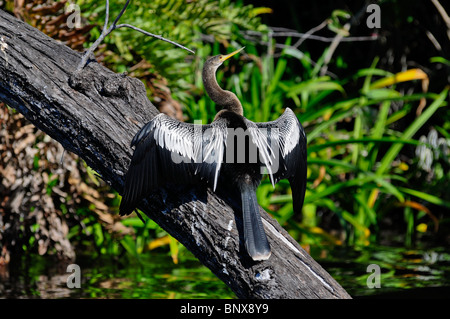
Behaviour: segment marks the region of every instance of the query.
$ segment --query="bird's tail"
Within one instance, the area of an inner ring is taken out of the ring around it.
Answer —
[[[271,254],[270,246],[268,242],[262,222],[256,195],[256,188],[252,185],[244,183],[241,187],[242,209],[243,213],[244,237],[245,245],[248,253],[254,261],[267,260]]]

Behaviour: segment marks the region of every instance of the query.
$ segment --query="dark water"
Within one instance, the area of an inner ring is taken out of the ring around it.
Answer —
[[[365,247],[361,249],[345,249],[337,247],[327,252],[326,258],[314,257],[354,298],[380,298],[450,298],[450,248],[410,249],[391,247]],[[378,268],[380,272],[379,281],[380,288],[373,287],[374,281],[374,268]]]
[[[0,276],[0,297],[15,298],[106,298],[114,299],[123,298],[169,299],[174,298],[234,298],[233,294],[229,288],[218,279],[205,267],[192,257],[176,265],[167,254],[152,254],[143,254],[139,259],[121,259],[102,257],[93,261],[83,258],[76,261],[81,270],[80,283],[80,288],[69,288],[67,283],[74,283],[70,276],[75,273],[66,270],[69,263],[55,263],[38,256],[33,256],[29,262],[32,266],[28,267],[16,267]]]
[[[8,268],[0,268],[0,298],[171,298],[235,298],[234,294],[206,268],[192,257],[188,258],[176,265],[172,263],[170,257],[166,253],[158,254],[152,253],[142,255],[139,260],[120,260],[102,257],[93,261],[81,258],[77,263],[81,269],[80,288],[68,288],[67,282],[76,282],[70,279],[71,272],[66,272],[67,264],[59,264],[39,256],[33,256],[18,265],[12,265]],[[450,298],[450,249],[438,248],[423,250],[409,250],[404,248],[382,247],[358,249],[346,249],[337,247],[330,250],[314,250],[312,254],[353,297],[374,298],[378,297],[389,298],[409,298],[413,297],[430,298]],[[369,288],[376,282],[373,277],[369,278],[374,272],[367,269],[369,265],[380,270],[379,279],[379,288]]]

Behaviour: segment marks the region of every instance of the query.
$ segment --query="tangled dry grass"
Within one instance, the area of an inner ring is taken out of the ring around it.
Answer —
[[[0,146],[0,173],[3,177],[0,186],[0,236],[1,250],[0,263],[7,263],[10,258],[10,253],[19,252],[32,241],[37,252],[43,256],[52,246],[54,253],[63,258],[71,259],[75,257],[74,249],[67,238],[69,228],[58,205],[67,198],[67,191],[75,190],[76,186],[64,181],[79,180],[80,176],[79,166],[74,155],[68,153],[64,157],[64,169],[58,164],[64,151],[61,145],[55,142],[26,121],[22,116],[3,105],[0,109],[1,115]],[[52,181],[58,181],[50,192],[48,187]],[[76,200],[75,196],[68,205],[75,204]]]
[[[105,204],[105,199],[113,198],[117,196],[104,182],[92,176],[85,163],[74,154],[65,151],[63,147],[31,124],[20,114],[0,103],[0,174],[2,178],[0,184],[0,264],[7,264],[13,255],[20,257],[26,252],[53,255],[61,259],[75,259],[75,248],[68,238],[69,229],[77,225],[80,233],[85,229],[83,218],[90,215],[92,219],[98,220],[105,231],[124,234],[131,233],[129,229],[122,224],[114,209]]]

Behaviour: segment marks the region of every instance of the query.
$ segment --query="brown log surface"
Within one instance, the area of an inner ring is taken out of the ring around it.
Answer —
[[[28,25],[0,10],[0,100],[19,111],[37,127],[62,144],[64,148],[78,155],[117,191],[122,192],[124,175],[129,164],[132,153],[129,143],[139,128],[159,112],[147,98],[144,84],[137,79],[113,72],[94,61],[77,74],[76,67],[82,55],[61,44]],[[241,212],[239,206],[225,190],[217,194],[202,186],[192,187],[176,185],[169,185],[148,198],[139,208],[169,233],[182,243],[205,265],[224,282],[241,298],[350,298],[345,290],[311,257],[299,245],[283,228],[261,208],[263,221],[272,249],[272,255],[267,261],[255,262],[247,255],[243,244]]]

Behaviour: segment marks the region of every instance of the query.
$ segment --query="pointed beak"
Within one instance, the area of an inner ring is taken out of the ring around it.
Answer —
[[[243,47],[227,55],[223,55],[219,58],[222,62],[226,60],[235,55],[244,49],[246,47]]]

